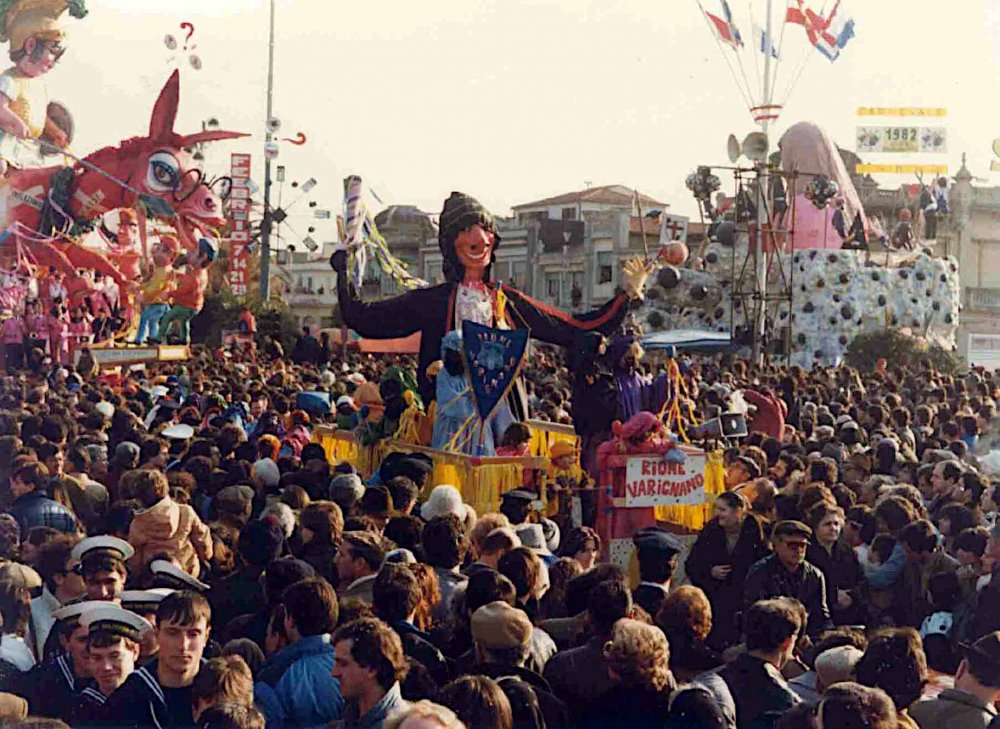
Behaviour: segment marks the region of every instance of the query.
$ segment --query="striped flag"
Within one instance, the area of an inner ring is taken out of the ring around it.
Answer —
[[[754,22],[752,22],[752,28],[754,35],[757,40],[757,44],[759,51],[766,55],[770,53],[771,57],[777,59],[779,56],[778,52],[768,35],[765,29],[761,28]]]
[[[721,0],[723,17],[704,11],[711,24],[719,40],[735,49],[743,46],[743,41],[740,33],[733,20],[732,13],[726,0]]]
[[[811,9],[804,7],[803,0],[794,0],[795,4],[788,7],[786,11],[786,22],[801,25],[805,28],[809,42],[832,63],[839,57],[841,51],[855,34],[855,21],[850,18],[844,19],[836,17],[840,4],[840,0],[836,2],[829,15],[825,18]]]

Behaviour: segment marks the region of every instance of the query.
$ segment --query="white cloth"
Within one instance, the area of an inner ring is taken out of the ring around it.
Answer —
[[[493,327],[493,303],[491,294],[488,290],[484,290],[464,285],[459,285],[456,296],[455,309],[455,329],[461,332],[463,321],[471,321],[489,327]]]
[[[4,634],[0,639],[0,659],[5,660],[14,665],[20,672],[25,672],[31,669],[35,664],[35,659],[30,647],[23,637],[12,634]]]
[[[30,604],[31,614],[31,631],[36,647],[36,656],[43,656],[45,643],[55,622],[53,612],[62,606],[58,599],[45,586],[40,597],[32,599]]]
[[[934,634],[941,634],[947,636],[951,634],[954,621],[952,612],[938,611],[924,619],[920,631],[921,638],[925,638]]]

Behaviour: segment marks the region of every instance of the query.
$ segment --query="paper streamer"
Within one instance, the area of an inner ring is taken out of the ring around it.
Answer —
[[[352,260],[351,272],[356,287],[361,285],[370,255],[384,273],[392,278],[400,288],[407,290],[428,286],[428,283],[410,274],[404,265],[391,253],[385,240],[377,228],[372,212],[364,200],[364,186],[361,176],[353,175],[344,179],[344,220],[342,236]]]

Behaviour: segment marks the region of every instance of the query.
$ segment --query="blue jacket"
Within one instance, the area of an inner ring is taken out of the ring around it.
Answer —
[[[870,573],[867,578],[871,588],[879,590],[888,589],[898,581],[902,574],[906,565],[906,558],[902,543],[897,541],[887,561]]]
[[[268,729],[281,729],[285,727],[319,727],[341,718],[344,712],[345,704],[340,692],[339,682],[331,676],[334,659],[334,653],[329,634],[306,637],[271,656],[260,670],[254,692],[256,703],[266,718]]]
[[[349,707],[343,721],[334,725],[334,729],[382,729],[384,723],[390,714],[406,708],[408,704],[401,696],[399,682],[393,684],[382,698],[363,716],[357,716],[353,705]]]
[[[7,511],[13,516],[18,523],[22,534],[26,534],[32,527],[45,526],[54,528],[61,532],[72,534],[77,531],[77,523],[74,514],[68,509],[39,491],[32,491],[21,496],[14,500]]]

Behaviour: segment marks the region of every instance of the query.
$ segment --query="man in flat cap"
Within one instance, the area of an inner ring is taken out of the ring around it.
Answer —
[[[527,522],[533,503],[539,498],[534,492],[523,489],[513,489],[502,494],[499,512],[507,516],[512,528]]]
[[[911,707],[909,713],[922,729],[984,729],[989,726],[996,726],[998,713],[994,705],[1000,700],[1000,632],[993,632],[982,637],[971,645],[963,644],[965,655],[955,675],[955,687],[944,691],[936,698],[920,701]]]
[[[794,520],[785,520],[777,523],[772,532],[773,553],[757,562],[748,573],[744,589],[744,610],[757,601],[780,597],[792,597],[802,603],[808,614],[806,630],[809,635],[816,635],[833,627],[828,604],[825,577],[817,568],[806,560],[806,551],[813,532],[805,523]]]
[[[648,527],[638,531],[633,538],[639,566],[640,582],[632,592],[633,601],[640,606],[654,619],[669,590],[672,577],[677,561],[677,555],[683,551],[684,545],[676,535],[660,527]]]
[[[502,601],[495,601],[479,607],[471,616],[471,631],[475,646],[476,664],[471,673],[481,674],[497,680],[507,677],[516,677],[529,684],[537,697],[540,708],[548,726],[563,726],[568,724],[568,711],[565,703],[553,694],[547,681],[540,675],[526,666],[530,651],[530,645],[533,628],[531,621],[524,612]]]

